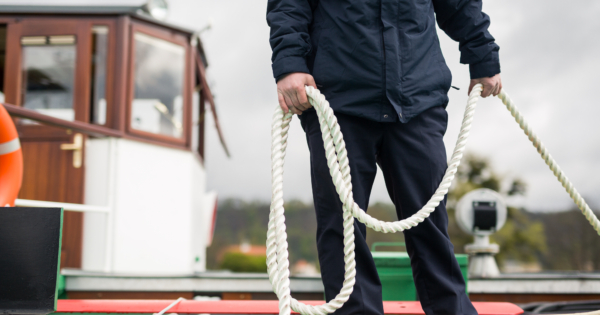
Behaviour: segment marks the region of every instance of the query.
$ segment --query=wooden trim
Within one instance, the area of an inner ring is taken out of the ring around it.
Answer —
[[[160,141],[168,143],[177,144],[178,146],[182,146],[187,148],[186,141],[186,135],[184,135],[185,131],[185,126],[182,134],[182,138],[175,138],[167,135],[157,134],[150,132],[134,129],[129,125],[126,133],[136,137],[134,138],[143,138],[153,140]]]
[[[18,19],[14,17],[12,17],[0,16],[0,24],[9,24],[17,22]]]
[[[11,116],[33,120],[47,125],[59,127],[83,133],[91,136],[100,137],[106,136],[115,137],[122,137],[124,133],[102,126],[76,121],[68,121],[45,115],[33,110],[10,104],[4,103],[4,106]]]
[[[71,142],[72,138],[73,130],[63,128],[40,124],[34,124],[30,125],[18,125],[18,134],[20,142],[26,142],[35,141],[39,142],[52,141],[58,141]]]
[[[89,47],[87,54],[89,59],[92,55],[92,26],[107,26],[109,30],[107,45],[106,75],[105,90],[105,97],[107,105],[106,112],[106,122],[102,125],[110,128],[119,129],[114,127],[114,120],[115,114],[118,110],[115,94],[116,84],[115,86],[117,67],[115,66],[116,62],[117,40],[117,23],[115,18],[91,18],[84,20],[88,23],[87,28],[88,35],[90,39],[88,47]],[[88,75],[89,79],[88,83],[87,114],[88,120],[91,115],[90,111],[91,107],[91,98],[92,88],[91,83],[92,75],[91,71],[88,71]],[[91,59],[90,59],[87,65],[88,69],[91,69]]]
[[[91,107],[90,100],[91,90],[90,92],[91,70],[90,66],[91,62],[91,26],[83,21],[79,23],[76,36],[76,51],[77,49],[75,76],[74,103],[75,113],[75,120],[90,123],[90,113]]]
[[[197,151],[203,161],[205,157],[205,123],[206,109],[205,102],[206,102],[204,94],[202,90],[200,92],[200,103],[199,114],[198,143],[199,141]],[[204,77],[199,79],[204,80]]]
[[[190,121],[189,117],[191,112],[191,91],[189,91],[189,77],[187,68],[192,67],[189,63],[190,46],[188,38],[179,33],[163,29],[159,29],[140,22],[131,22],[129,37],[129,73],[127,86],[129,87],[128,96],[126,106],[126,118],[125,127],[126,133],[135,135],[141,138],[162,141],[190,148]],[[181,138],[178,138],[137,130],[131,127],[131,110],[134,97],[134,92],[135,50],[135,41],[134,34],[138,32],[151,36],[182,46],[186,51],[184,71],[183,98],[184,105],[183,134]]]
[[[230,153],[224,138],[220,125],[213,96],[206,80],[206,73],[204,65],[202,59],[198,50],[196,50],[195,55],[195,63],[199,73],[201,86],[202,86],[202,92],[205,97],[205,100],[209,103],[217,132],[222,146],[227,156],[230,157]]]
[[[196,73],[194,66],[194,50],[190,43],[188,39],[186,47],[186,62],[185,67],[187,82],[184,82],[185,88],[186,89],[185,94],[187,98],[187,102],[185,106],[187,113],[184,117],[186,127],[184,128],[186,136],[186,145],[191,151],[192,145],[193,116],[193,98],[194,100],[193,94],[195,93]]]
[[[4,85],[5,101],[9,103],[17,104],[21,104],[21,80],[22,76],[21,71],[21,49],[9,49],[9,47],[20,47],[20,38],[22,23],[15,22],[7,24],[7,29],[5,65],[5,81]]]
[[[42,35],[46,36],[57,35],[77,35],[81,22],[86,20],[74,18],[37,17],[30,17],[19,22],[22,24],[22,32],[19,36],[33,36]],[[76,43],[80,42],[80,38],[76,38]]]
[[[120,16],[117,21],[116,32],[115,60],[114,87],[114,96],[113,100],[116,110],[113,111],[112,116],[112,127],[122,132],[125,132],[128,102],[128,70],[127,65],[129,61],[129,41],[129,30],[130,20],[129,16]]]
[[[151,33],[146,33],[149,35],[164,39],[168,41],[171,41],[177,44],[183,45],[184,43],[189,45],[189,41],[192,34],[161,26],[147,21],[138,19],[137,17],[134,17],[130,20],[133,27],[142,29]],[[178,41],[180,42],[175,42],[175,40]]]
[[[10,70],[7,66],[7,76],[16,82],[10,84],[6,91],[10,95],[4,99],[10,103],[22,105],[23,101],[23,90],[22,83],[23,79],[22,70],[22,54],[23,50],[20,41],[21,36],[29,36],[76,35],[76,40],[75,47],[76,53],[73,94],[73,109],[75,112],[75,120],[89,122],[89,115],[85,114],[89,112],[89,70],[90,55],[85,53],[89,50],[90,35],[87,31],[85,20],[70,18],[55,18],[41,17],[39,18],[29,18],[15,24],[19,26],[8,29],[7,40],[7,46],[12,48],[7,50],[7,62],[10,62]]]
[[[21,118],[26,118],[46,125],[53,126],[82,133],[94,137],[113,137],[127,139],[165,147],[187,151],[189,151],[189,149],[180,145],[152,139],[148,139],[126,134],[122,132],[102,126],[75,121],[68,121],[59,119],[51,116],[45,115],[30,109],[26,109],[22,107],[4,103],[4,106],[11,116]]]
[[[6,49],[5,55],[4,74],[4,86],[0,87],[4,93],[6,98],[6,94],[7,88],[13,88],[15,83],[14,80],[6,80],[8,79],[9,65],[15,66],[10,63],[8,57],[8,53],[9,49]],[[8,47],[9,35],[9,27],[15,28],[16,19],[14,18],[0,17],[0,24],[5,25],[6,27],[6,47]],[[10,56],[13,58],[15,56]]]
[[[105,125],[111,127],[115,109],[113,98],[116,40],[116,25],[114,17],[88,17],[84,18],[74,17],[51,17],[35,16],[11,25],[10,34],[10,47],[19,47],[7,50],[7,54],[12,54],[7,59],[11,58],[11,70],[7,67],[5,76],[15,78],[9,85],[5,87],[5,91],[16,91],[14,96],[10,95],[6,98],[7,102],[15,104],[22,104],[22,49],[19,37],[31,35],[42,35],[46,36],[71,34],[76,36],[76,52],[75,79],[73,95],[73,105],[76,115],[75,119],[79,121],[90,122],[91,68],[91,52],[92,43],[91,28],[95,25],[109,26],[109,34],[107,51],[106,88],[105,94],[107,103],[107,121]],[[7,46],[9,41],[7,37]]]
[[[190,152],[192,151],[188,148],[179,144],[174,143],[170,142],[153,139],[140,137],[135,135],[124,133],[122,136],[123,139],[127,139],[145,143],[170,148],[176,149],[184,151]]]
[[[192,95],[194,80],[193,62],[194,56],[186,34],[172,30],[160,29],[156,26],[142,22],[133,23],[128,15],[116,17],[67,17],[27,16],[26,21],[15,18],[0,18],[0,23],[7,22],[7,47],[19,47],[7,49],[5,73],[5,85],[4,90],[7,110],[13,117],[26,118],[43,124],[72,130],[96,137],[119,137],[172,148],[191,150],[192,110]],[[130,129],[130,105],[133,98],[133,32],[138,29],[143,33],[181,45],[186,49],[183,95],[184,99],[184,123],[183,135],[181,139]],[[75,75],[76,82],[73,101],[76,117],[76,121],[67,121],[42,114],[36,111],[17,106],[22,103],[22,74],[21,67],[22,51],[20,41],[21,36],[34,35],[64,35],[73,34],[77,36],[77,55]],[[91,29],[93,25],[109,25],[109,45],[108,49],[106,93],[107,105],[107,120],[105,125],[90,124],[91,40]]]

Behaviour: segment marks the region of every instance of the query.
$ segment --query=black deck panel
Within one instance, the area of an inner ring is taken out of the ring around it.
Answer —
[[[0,314],[46,314],[54,311],[56,307],[56,288],[59,266],[62,229],[62,216],[63,210],[59,208],[20,208],[0,207]]]

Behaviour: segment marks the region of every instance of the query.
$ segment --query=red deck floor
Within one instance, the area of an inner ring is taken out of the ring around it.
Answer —
[[[173,302],[168,300],[58,300],[57,312],[62,313],[157,313],[161,311]],[[166,313],[175,313],[186,314],[195,313],[230,314],[278,314],[278,301],[201,301],[183,300]],[[472,302],[480,315],[517,315],[523,313],[522,309],[515,305],[510,303],[488,302]],[[408,314],[419,315],[424,314],[419,302],[384,302],[384,310],[386,314]],[[324,303],[323,301],[303,301],[304,303],[316,305]]]

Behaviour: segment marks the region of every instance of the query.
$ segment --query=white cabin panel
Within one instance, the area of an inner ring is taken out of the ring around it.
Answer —
[[[199,233],[199,230],[205,230],[206,223],[199,226],[200,218],[207,218],[206,212],[214,209],[204,209],[205,187],[205,171],[200,162],[192,152],[170,148],[124,139],[90,139],[88,145],[88,150],[104,151],[104,159],[98,157],[86,158],[86,203],[101,205],[111,204],[112,215],[96,214],[86,214],[84,229],[84,270],[149,274],[187,274],[205,269],[206,233]],[[93,188],[102,185],[106,188]],[[104,220],[98,219],[104,215]]]
[[[84,188],[85,204],[99,206],[110,206],[109,192],[111,151],[111,139],[105,138],[103,139],[87,139],[85,149],[85,183]],[[106,248],[107,244],[107,223],[108,215],[103,213],[93,213],[89,212],[84,214],[83,231],[82,266],[82,270],[95,271],[104,271],[107,265],[106,256],[107,252]]]
[[[206,192],[206,173],[202,162],[196,157],[195,161],[193,182],[192,187],[193,206],[194,210],[191,222],[193,235],[192,250],[194,257],[193,272],[202,272],[206,271],[206,266],[207,260],[206,251],[207,247],[211,245],[212,237],[212,228],[213,216],[215,215],[214,210],[216,206],[216,192]]]

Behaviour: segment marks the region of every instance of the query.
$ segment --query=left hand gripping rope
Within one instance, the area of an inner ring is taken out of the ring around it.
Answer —
[[[350,170],[344,140],[335,116],[324,96],[316,89],[306,86],[306,93],[311,104],[315,107],[319,120],[328,164],[332,178],[343,205],[344,247],[345,275],[343,285],[338,295],[328,303],[316,306],[303,304],[290,296],[289,264],[283,202],[283,169],[289,126],[293,113],[284,114],[279,105],[273,115],[272,130],[272,196],[267,236],[267,263],[269,278],[275,292],[279,299],[280,315],[287,315],[291,313],[291,309],[302,314],[313,315],[326,315],[342,307],[352,293],[356,275],[354,247],[354,217],[370,228],[383,233],[398,232],[414,227],[425,220],[435,209],[447,193],[460,163],[471,128],[476,104],[482,91],[482,84],[477,84],[470,93],[456,145],[447,169],[438,188],[423,208],[410,217],[400,221],[388,222],[378,220],[365,213],[353,200]],[[536,135],[534,134],[508,96],[503,90],[498,96],[506,106],[547,164],[596,231],[600,234],[600,222],[585,201],[565,176]],[[600,314],[599,311],[585,314]]]

